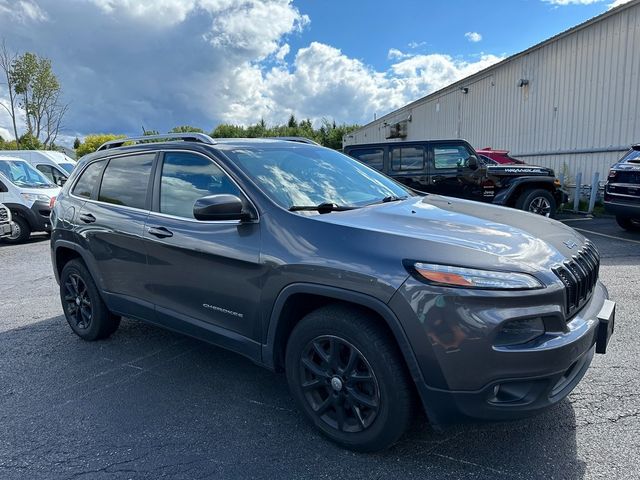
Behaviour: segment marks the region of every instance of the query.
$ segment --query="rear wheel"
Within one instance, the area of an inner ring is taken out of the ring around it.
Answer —
[[[16,214],[13,218],[14,225],[12,234],[4,239],[5,243],[17,244],[22,243],[28,240],[31,233],[31,229],[26,219]]]
[[[324,435],[345,447],[359,451],[375,451],[383,449],[394,443],[404,432],[412,415],[414,403],[411,381],[397,347],[389,338],[389,334],[376,324],[377,320],[360,311],[341,306],[327,306],[310,313],[296,326],[288,341],[285,363],[288,382],[297,405]]]
[[[516,208],[533,213],[547,217],[554,217],[556,212],[557,205],[553,195],[548,190],[542,189],[532,189],[530,190],[526,190],[521,194],[516,203]]]
[[[629,217],[620,216],[616,216],[616,221],[620,227],[626,230],[631,231],[640,231],[640,219],[636,219]]]
[[[73,331],[84,340],[91,341],[107,338],[119,328],[120,318],[109,311],[103,301],[91,276],[82,261],[75,259],[69,261],[63,268],[60,278],[60,294],[64,313],[68,323]]]

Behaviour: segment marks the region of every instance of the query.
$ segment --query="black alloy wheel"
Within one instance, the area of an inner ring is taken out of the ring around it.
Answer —
[[[325,335],[314,338],[305,348],[301,357],[300,380],[305,399],[318,419],[330,427],[343,432],[359,432],[365,430],[374,422],[380,407],[380,392],[374,371],[361,352],[347,340],[335,336]]]
[[[69,321],[73,321],[78,329],[85,330],[90,327],[92,319],[92,307],[91,300],[88,294],[87,286],[80,275],[74,273],[65,278],[64,285],[64,300],[66,303],[66,310]]]

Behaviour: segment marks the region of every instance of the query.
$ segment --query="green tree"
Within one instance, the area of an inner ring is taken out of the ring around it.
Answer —
[[[184,126],[178,126],[171,129],[168,133],[204,133],[204,130],[200,129],[200,128],[187,125],[182,125]]]
[[[18,139],[17,121],[17,111],[16,113],[17,102],[13,74],[12,76],[14,62],[17,60],[17,54],[9,52],[4,39],[0,45],[0,70],[3,76],[3,82],[6,86],[8,93],[8,105],[1,101],[0,104],[7,112],[11,118],[14,136],[15,139]]]
[[[298,124],[294,114],[291,114],[291,115],[288,121],[287,126],[291,129],[296,129],[298,126]]]
[[[99,146],[108,141],[120,138],[125,138],[125,135],[107,134],[93,134],[85,136],[84,141],[76,148],[77,159],[87,154],[95,152]]]
[[[15,58],[12,63],[9,77],[18,100],[18,105],[24,110],[27,127],[27,133],[38,139],[44,148],[51,148],[57,137],[64,117],[69,105],[61,103],[61,86],[52,69],[51,61],[34,53],[27,52]]]
[[[19,139],[18,143],[20,144],[21,149],[28,150],[38,150],[43,149],[43,145],[38,138],[34,135],[28,132],[24,133]]]
[[[74,150],[77,150],[81,144],[81,142],[79,138],[77,136],[74,141],[73,146]]]

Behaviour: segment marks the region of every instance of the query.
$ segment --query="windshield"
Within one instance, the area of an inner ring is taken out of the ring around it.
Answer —
[[[294,206],[313,206],[323,204],[334,204],[342,206],[361,206],[382,201],[390,197],[405,197],[413,194],[392,180],[349,157],[332,150],[314,147],[282,147],[256,147],[236,149],[226,152],[232,160],[249,175],[270,198],[284,208],[290,208]]]
[[[623,158],[622,161],[625,162],[633,161],[634,163],[638,161],[640,161],[640,150],[631,149]]]
[[[74,164],[70,163],[59,163],[58,165],[63,168],[63,169],[69,173],[71,173],[73,170],[75,166]]]
[[[10,182],[19,187],[32,188],[52,188],[56,186],[51,182],[38,171],[32,167],[25,161],[14,160],[0,160],[0,171]]]

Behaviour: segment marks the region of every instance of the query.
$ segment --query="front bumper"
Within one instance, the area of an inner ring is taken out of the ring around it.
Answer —
[[[392,299],[390,305],[403,320],[408,314],[413,316],[410,322],[403,322],[425,381],[418,388],[430,421],[437,425],[473,420],[505,420],[529,416],[549,407],[567,396],[585,374],[596,350],[596,343],[601,322],[598,317],[610,304],[607,291],[601,283],[597,284],[589,301],[567,323],[562,312],[564,301],[563,288],[552,286],[540,291],[514,292],[490,296],[473,292],[450,289],[435,295],[424,294],[425,285],[411,277]],[[496,336],[502,325],[515,319],[542,317],[547,325],[556,326],[538,338],[520,345],[496,346]]]
[[[5,224],[0,224],[0,238],[6,237],[11,235],[12,231],[12,224],[10,223],[3,223]]]
[[[51,209],[48,202],[40,201],[35,201],[29,211],[27,219],[29,223],[31,230],[35,232],[43,231],[47,232],[51,232],[51,220],[50,222]]]
[[[640,219],[640,198],[637,202],[626,201],[616,198],[611,198],[609,199],[605,199],[604,204],[606,212],[613,215],[626,217]]]

